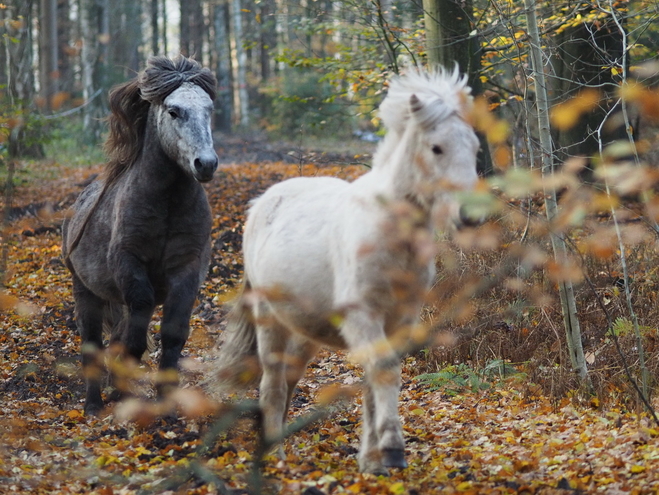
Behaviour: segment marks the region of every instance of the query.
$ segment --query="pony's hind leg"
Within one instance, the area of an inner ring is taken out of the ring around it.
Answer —
[[[75,315],[78,329],[81,339],[82,368],[86,383],[86,394],[84,410],[86,415],[96,415],[103,409],[103,403],[101,395],[101,382],[104,370],[102,353],[103,345],[103,310],[105,302],[89,290],[75,274],[73,274],[73,292],[75,303]]]
[[[287,394],[286,407],[284,413],[284,423],[285,423],[293,396],[298,382],[304,375],[308,364],[318,351],[319,346],[303,337],[293,334],[287,347],[285,358],[286,364],[285,372],[287,388]]]
[[[262,325],[257,325],[257,345],[260,363],[263,371],[259,391],[259,399],[263,422],[263,432],[266,442],[278,441],[281,437],[292,398],[296,385],[305,372],[307,364],[317,351],[318,346],[302,337],[291,333],[283,326],[276,322],[271,322],[268,326]]]
[[[287,405],[288,395],[288,386],[286,380],[286,371],[285,354],[290,333],[284,327],[272,321],[272,325],[266,326],[257,324],[257,350],[262,369],[262,374],[259,389],[259,404],[261,409],[263,434],[266,442],[276,441],[281,437]]]

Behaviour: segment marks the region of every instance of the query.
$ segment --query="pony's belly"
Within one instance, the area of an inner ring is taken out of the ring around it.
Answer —
[[[289,330],[319,344],[335,348],[343,349],[347,348],[347,344],[340,334],[336,324],[339,323],[338,318],[330,316],[312,315],[314,316],[307,315],[303,316],[292,311],[275,311],[275,317]]]
[[[319,313],[310,308],[287,302],[269,300],[258,305],[255,316],[257,320],[267,321],[272,318],[289,331],[319,344],[345,350],[346,345],[336,325],[340,323],[339,318],[328,313]]]

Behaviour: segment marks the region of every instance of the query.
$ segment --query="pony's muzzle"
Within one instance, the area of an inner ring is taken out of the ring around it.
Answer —
[[[216,171],[218,164],[218,156],[214,153],[208,153],[201,155],[194,160],[195,178],[200,182],[206,182],[211,180],[215,171]]]
[[[487,219],[486,217],[473,211],[469,208],[462,204],[459,209],[458,217],[454,219],[455,226],[459,229],[473,227],[477,227],[483,224]]]

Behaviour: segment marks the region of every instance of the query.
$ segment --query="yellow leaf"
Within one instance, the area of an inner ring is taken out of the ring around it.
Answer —
[[[552,108],[550,115],[552,123],[555,127],[562,130],[571,128],[577,123],[582,114],[589,112],[600,102],[600,92],[594,89],[586,89],[573,98]]]
[[[398,495],[403,494],[406,492],[404,484],[401,482],[397,482],[389,486],[389,492]]]
[[[641,473],[645,471],[645,466],[639,465],[633,465],[632,467],[631,465],[630,471],[635,474]]]
[[[501,119],[495,121],[486,131],[487,138],[490,143],[495,144],[499,144],[505,141],[509,134],[509,126],[507,121]]]
[[[459,491],[466,491],[471,489],[472,485],[473,484],[469,481],[464,481],[462,482],[456,486],[456,490]]]
[[[347,487],[346,490],[351,493],[359,494],[362,493],[362,484],[358,482]]]
[[[82,415],[79,411],[74,409],[75,410],[72,410],[67,413],[67,417],[70,419],[77,419],[81,417],[82,417]]]

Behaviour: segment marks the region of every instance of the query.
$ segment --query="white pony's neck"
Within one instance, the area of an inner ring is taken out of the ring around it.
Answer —
[[[416,189],[417,181],[415,176],[416,168],[413,164],[416,126],[409,123],[402,134],[393,130],[389,131],[378,147],[374,156],[372,172],[380,182],[382,188],[380,193],[392,200],[399,200],[417,198],[419,193]],[[414,203],[422,203],[420,200]]]

